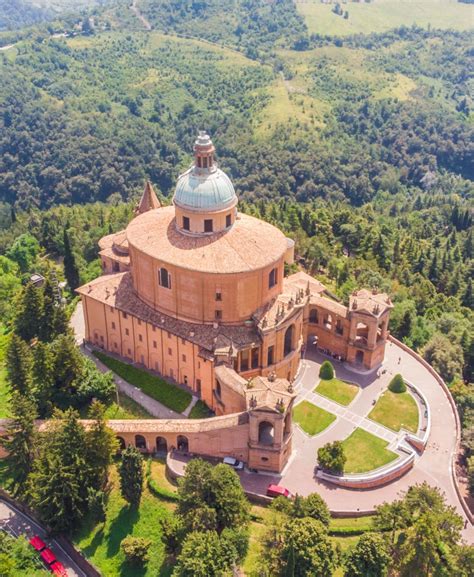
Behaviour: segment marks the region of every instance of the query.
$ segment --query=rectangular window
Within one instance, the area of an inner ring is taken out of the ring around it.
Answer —
[[[247,371],[249,368],[249,363],[250,359],[249,350],[244,350],[241,352],[240,369],[242,371]]]
[[[186,355],[184,354],[182,354],[182,361],[185,362],[186,362]]]
[[[213,220],[211,219],[205,219],[204,222],[204,232],[213,232]]]
[[[222,318],[222,310],[216,309],[215,312],[215,320],[221,320]]]
[[[114,313],[114,309],[111,305],[109,308],[111,313]]]
[[[132,349],[128,348],[128,355],[131,356],[131,350]]]
[[[227,214],[229,215],[226,215],[226,228],[228,228],[230,227],[232,223],[232,219],[231,214]]]
[[[251,363],[252,369],[258,368],[259,364],[259,349],[257,348],[253,348],[251,352]]]
[[[170,289],[171,287],[171,276],[165,268],[160,268],[159,271],[159,283],[162,287]]]
[[[168,339],[171,339],[172,338],[172,334],[168,331],[167,333]]]
[[[152,329],[153,330],[151,331],[156,332],[156,328],[153,324]]]
[[[196,388],[198,393],[200,394],[201,392],[201,379],[197,379],[196,382]]]
[[[183,229],[187,231],[191,230],[190,229],[190,221],[189,217],[183,216]]]
[[[139,334],[139,341],[142,342],[143,342],[143,338],[141,334]]]
[[[127,315],[124,311],[122,314],[123,319],[127,319]]]
[[[186,341],[183,337],[181,340],[181,343],[183,346],[186,345]]]
[[[141,324],[142,324],[140,319],[137,320],[139,326],[141,326]]]
[[[269,288],[270,288],[274,287],[277,283],[277,269],[275,268],[271,270],[269,274]]]
[[[156,350],[157,346],[157,342],[155,341],[153,341],[153,348],[155,348]]]
[[[129,336],[129,329],[127,328],[126,327],[125,332],[126,336]]]
[[[117,343],[115,341],[114,343],[114,348],[117,349],[118,347]]]
[[[272,345],[268,347],[267,358],[267,365],[269,366],[274,364],[274,346]]]
[[[172,356],[172,349],[170,348],[168,348],[168,355],[171,356]]]
[[[216,301],[222,301],[222,293],[220,291],[216,291],[215,298]]]
[[[113,330],[117,329],[116,328],[115,322],[112,322],[111,325]]]

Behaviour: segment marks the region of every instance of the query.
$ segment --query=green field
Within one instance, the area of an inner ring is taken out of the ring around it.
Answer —
[[[85,523],[80,532],[74,537],[73,542],[99,570],[104,577],[164,577],[170,575],[172,570],[165,563],[165,555],[164,546],[161,540],[161,530],[160,521],[169,515],[169,505],[151,494],[145,486],[144,492],[138,509],[129,506],[120,495],[117,473],[114,467],[111,476],[111,489],[107,506],[107,515],[105,523]],[[124,555],[120,549],[120,542],[128,535],[151,539],[150,558],[144,569],[139,569],[126,563]]]
[[[336,416],[318,407],[307,401],[304,401],[294,407],[293,412],[293,418],[295,422],[299,424],[306,433],[313,436],[321,432],[329,426],[336,418]]]
[[[396,27],[416,25],[425,28],[429,26],[432,28],[466,30],[472,27],[473,19],[473,7],[469,5],[450,0],[378,0],[368,3],[364,2],[341,4],[343,11],[349,11],[349,19],[332,13],[333,5],[322,4],[319,0],[307,0],[296,3],[297,9],[304,18],[310,32],[320,34],[335,36],[343,36],[360,33],[382,32]]]
[[[407,392],[403,393],[394,393],[388,390],[381,395],[376,404],[367,417],[395,431],[399,431],[402,427],[407,430],[416,433],[419,425],[419,412],[417,404],[415,400],[411,394]]]
[[[378,468],[396,459],[399,456],[386,448],[388,443],[380,438],[373,435],[367,432],[362,429],[358,428],[346,439],[342,442],[347,460],[344,469],[344,473],[349,474],[353,474],[367,472]]]
[[[200,400],[198,400],[191,410],[189,416],[190,419],[197,419],[208,418],[215,415],[204,402]]]
[[[342,405],[347,406],[353,401],[357,394],[359,389],[358,385],[351,384],[340,380],[336,378],[328,380],[321,379],[315,391],[320,394]]]
[[[129,383],[139,388],[146,394],[171,409],[180,413],[184,411],[191,401],[192,397],[190,393],[155,376],[146,371],[130,365],[108,356],[98,351],[94,353],[100,361],[110,369]]]

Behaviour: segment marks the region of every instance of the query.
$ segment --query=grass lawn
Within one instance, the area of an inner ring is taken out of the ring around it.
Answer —
[[[376,404],[367,417],[393,430],[398,431],[403,427],[407,430],[416,433],[418,429],[419,421],[419,412],[417,404],[415,400],[411,394],[407,392],[403,393],[396,393],[386,390],[379,398]]]
[[[161,540],[161,532],[160,521],[170,515],[169,508],[161,500],[151,495],[145,485],[139,509],[130,508],[120,495],[117,472],[114,467],[111,472],[111,483],[112,487],[107,506],[107,517],[105,523],[94,524],[86,521],[83,527],[73,539],[74,543],[99,570],[104,577],[166,577],[170,575],[173,569],[165,565],[165,555],[164,546]],[[152,542],[150,549],[150,558],[145,568],[141,569],[128,564],[120,548],[120,542],[128,535],[149,538]]]
[[[154,457],[151,462],[151,477],[157,485],[163,489],[173,492],[177,492],[177,486],[168,479],[166,475],[166,463],[164,458],[160,458]]]
[[[204,402],[199,399],[191,410],[189,416],[190,419],[197,419],[208,418],[214,416],[214,414]]]
[[[333,13],[333,5],[322,4],[317,0],[296,3],[297,9],[304,18],[311,34],[315,33],[339,36],[360,33],[382,32],[402,25],[409,26],[414,24],[426,28],[429,24],[433,28],[466,30],[472,23],[471,8],[468,4],[463,4],[446,0],[435,1],[425,0],[379,0],[369,3],[351,3],[343,6],[343,11],[347,10],[349,14],[348,20]]]
[[[135,401],[123,393],[119,392],[119,399],[120,405],[119,407],[115,401],[109,406],[107,408],[105,416],[108,419],[135,419],[139,418],[148,419],[156,418],[147,411],[147,410]]]
[[[345,406],[349,405],[356,396],[358,392],[359,388],[357,385],[350,384],[335,378],[327,380],[321,379],[315,390],[318,393],[340,404]]]
[[[131,384],[138,387],[146,394],[171,409],[180,413],[184,411],[191,401],[192,395],[188,392],[146,371],[130,365],[108,356],[98,350],[93,353],[101,362],[118,375]]]
[[[382,439],[371,434],[362,429],[358,428],[347,438],[342,442],[347,459],[344,469],[344,473],[351,474],[367,472],[378,468],[396,459],[399,456],[386,448],[388,443]]]
[[[304,401],[293,408],[293,418],[295,422],[299,424],[304,431],[310,435],[315,435],[321,432],[329,426],[336,418],[336,416],[318,407],[307,401]]]

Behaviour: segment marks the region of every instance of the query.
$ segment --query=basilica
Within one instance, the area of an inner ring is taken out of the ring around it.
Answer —
[[[238,424],[247,426],[226,445],[223,435],[215,444],[196,440],[195,453],[234,454],[256,469],[281,471],[291,454],[291,411],[295,394],[293,387],[304,347],[314,347],[360,370],[372,370],[383,362],[391,303],[387,295],[363,289],[352,294],[347,307],[331,297],[323,284],[301,270],[285,277],[285,266],[294,263],[294,243],[275,226],[238,211],[238,199],[231,180],[216,164],[214,144],[205,132],[200,132],[194,144],[194,163],[178,179],[171,206],[162,206],[148,182],[128,228],[99,240],[103,275],[77,289],[82,298],[87,341],[94,346],[139,365],[187,388],[201,398],[218,416],[243,415]]]

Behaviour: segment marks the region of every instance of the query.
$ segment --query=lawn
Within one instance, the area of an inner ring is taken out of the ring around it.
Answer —
[[[375,406],[367,417],[395,431],[399,431],[402,427],[409,431],[416,433],[419,425],[419,412],[417,404],[415,400],[411,394],[407,392],[403,393],[394,393],[388,390],[379,397]]]
[[[345,406],[349,405],[356,396],[358,392],[359,388],[357,385],[347,383],[336,378],[327,380],[321,379],[315,390],[318,393],[340,404]]]
[[[342,442],[347,460],[344,469],[344,473],[349,474],[353,474],[367,472],[378,468],[396,459],[399,456],[386,448],[388,443],[382,439],[371,434],[362,429],[358,428],[348,437]]]
[[[162,501],[151,494],[145,486],[144,492],[138,509],[131,508],[121,497],[118,485],[118,477],[114,467],[111,473],[111,490],[107,507],[107,517],[105,523],[95,524],[91,522],[85,522],[81,530],[73,539],[74,543],[99,570],[104,577],[163,577],[171,575],[172,569],[165,564],[165,555],[164,546],[161,540],[161,530],[160,521],[170,514],[168,506]],[[141,569],[127,564],[120,548],[120,542],[129,534],[149,539],[153,542],[150,551],[150,558],[145,568]]]
[[[336,416],[318,407],[307,401],[303,401],[293,409],[293,418],[295,422],[299,424],[304,431],[310,435],[315,435],[321,432],[329,426],[336,418]]]
[[[108,356],[98,350],[93,353],[101,362],[118,375],[131,384],[139,388],[146,394],[174,411],[181,413],[184,411],[191,401],[192,397],[190,393],[146,371],[133,366]]]
[[[311,33],[339,36],[361,33],[381,32],[404,25],[409,26],[414,24],[426,28],[429,24],[433,28],[465,30],[471,26],[472,20],[472,7],[466,4],[444,0],[437,1],[415,0],[401,2],[401,0],[379,0],[369,3],[351,3],[342,6],[343,10],[347,10],[349,14],[348,20],[332,12],[334,5],[321,4],[318,0],[313,0],[309,2],[297,2],[297,9],[304,18]]]
[[[214,414],[204,402],[199,399],[191,410],[189,416],[190,419],[199,419],[208,418],[214,416]]]
[[[151,419],[156,418],[147,411],[147,410],[135,401],[123,393],[119,392],[119,398],[120,406],[114,401],[109,407],[108,405],[105,416],[108,419]]]

